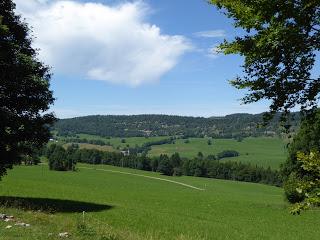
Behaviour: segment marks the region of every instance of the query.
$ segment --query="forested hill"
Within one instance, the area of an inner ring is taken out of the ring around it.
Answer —
[[[55,124],[54,129],[61,135],[73,135],[79,133],[92,134],[101,136],[116,137],[151,136],[165,136],[182,135],[186,137],[198,137],[209,136],[217,138],[232,138],[252,136],[276,135],[280,133],[281,129],[278,115],[273,119],[267,127],[258,127],[262,121],[263,114],[233,114],[222,117],[212,117],[208,118],[200,117],[190,117],[163,115],[134,115],[130,116],[124,115],[107,115],[105,116],[99,115],[62,119]],[[291,115],[294,120],[290,121],[294,130],[297,126],[299,115],[296,113]]]

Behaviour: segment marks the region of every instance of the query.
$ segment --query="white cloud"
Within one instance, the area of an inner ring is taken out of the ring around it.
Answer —
[[[218,46],[219,45],[215,45],[211,46],[211,47],[207,49],[206,56],[214,59],[219,57],[221,55],[221,51]]]
[[[226,37],[226,32],[223,30],[211,30],[207,31],[202,31],[194,33],[194,34],[196,37],[213,38],[221,38]]]
[[[148,23],[145,19],[149,12],[148,6],[140,2],[121,3],[115,6],[104,5],[99,3],[82,3],[71,1],[55,0],[51,1],[43,0],[15,0],[17,9],[32,27],[35,37],[34,46],[40,49],[40,59],[54,68],[52,72],[56,72],[110,82],[135,86],[145,83],[157,81],[178,63],[179,57],[192,48],[187,39],[182,36],[174,36],[162,34],[159,27]]]

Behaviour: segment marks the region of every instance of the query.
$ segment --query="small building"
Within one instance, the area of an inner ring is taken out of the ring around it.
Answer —
[[[120,152],[125,156],[129,156],[130,154],[130,150],[128,149],[129,150],[124,150]]]

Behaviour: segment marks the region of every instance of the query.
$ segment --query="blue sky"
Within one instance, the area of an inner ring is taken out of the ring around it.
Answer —
[[[257,113],[267,110],[267,103],[241,105],[239,100],[244,93],[230,86],[228,81],[241,72],[242,59],[238,56],[223,56],[212,51],[216,45],[225,39],[231,39],[240,32],[234,28],[231,21],[204,0],[161,0],[127,1],[94,0],[88,1],[60,1],[30,0],[29,4],[24,0],[16,0],[18,10],[34,28],[36,38],[35,47],[41,48],[40,59],[52,66],[53,75],[51,87],[57,99],[52,109],[59,118],[98,114],[168,114],[194,116],[218,116],[240,112]],[[86,26],[87,22],[78,22],[64,16],[73,14],[82,19],[92,21]],[[82,16],[83,9],[93,14]],[[57,27],[56,21],[61,21],[61,26]],[[58,17],[49,19],[54,13]],[[94,4],[84,5],[89,2]]]

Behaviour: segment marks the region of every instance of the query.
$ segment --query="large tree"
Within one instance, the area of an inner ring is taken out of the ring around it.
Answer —
[[[239,34],[233,41],[226,41],[219,46],[223,52],[227,54],[239,54],[243,56],[245,60],[244,67],[244,74],[235,78],[231,83],[236,87],[240,89],[247,89],[248,93],[243,99],[243,103],[251,103],[264,99],[271,100],[270,112],[274,113],[278,111],[282,111],[286,112],[296,106],[300,106],[302,110],[308,110],[316,107],[320,89],[320,84],[319,71],[315,71],[314,67],[316,59],[316,51],[320,51],[320,2],[315,0],[210,0],[211,3],[215,5],[229,17],[234,19],[235,26],[244,30],[243,34]]]
[[[53,123],[55,119],[53,114],[46,113],[54,100],[52,93],[49,89],[50,72],[48,67],[38,60],[37,56],[37,52],[31,45],[32,41],[29,28],[14,11],[16,5],[10,0],[0,0],[0,177],[5,174],[7,168],[11,168],[14,164],[19,163],[24,155],[31,155],[34,149],[41,147],[48,139],[50,135],[49,125]]]

